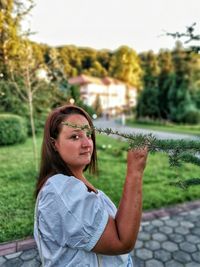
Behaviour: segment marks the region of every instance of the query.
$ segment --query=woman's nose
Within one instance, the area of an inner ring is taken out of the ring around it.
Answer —
[[[90,147],[91,145],[91,139],[90,139],[86,136],[85,136],[82,141],[82,147]]]

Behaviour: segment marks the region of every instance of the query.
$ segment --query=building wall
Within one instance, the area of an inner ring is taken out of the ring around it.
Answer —
[[[80,90],[81,96],[85,104],[92,106],[96,99],[97,95],[99,95],[102,108],[105,113],[110,113],[114,115],[115,114],[122,111],[123,109],[127,104],[127,96],[126,98],[127,93],[127,89],[125,85],[121,84],[112,84],[105,86],[107,85],[95,84],[85,84],[80,87]],[[129,98],[130,104],[130,105],[136,102],[130,99]],[[131,98],[136,96],[134,95],[136,94],[132,94]]]
[[[114,115],[123,112],[123,110],[131,107],[136,105],[136,100],[137,92],[135,88],[128,88],[124,83],[115,80],[111,78],[107,79],[107,82],[97,78],[90,77],[83,75],[70,79],[70,84],[75,84],[80,86],[80,92],[83,102],[88,105],[92,106],[96,100],[97,96],[99,96],[101,104],[102,109],[105,114],[109,114]]]

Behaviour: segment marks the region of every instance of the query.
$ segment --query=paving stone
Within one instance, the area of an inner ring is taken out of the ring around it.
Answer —
[[[160,243],[158,241],[150,240],[148,242],[147,240],[144,244],[144,246],[148,249],[152,250],[152,251],[160,249]]]
[[[170,252],[174,252],[174,251],[178,250],[178,248],[177,244],[174,243],[169,241],[166,241],[161,244],[162,248]]]
[[[196,227],[200,227],[200,221],[197,220],[195,223]]]
[[[191,232],[192,234],[200,236],[200,227],[196,227],[193,229],[191,229]]]
[[[39,262],[35,259],[33,259],[29,261],[25,261],[22,265],[21,267],[39,267],[40,266],[40,262]]]
[[[198,207],[195,209],[193,209],[194,213],[196,213],[198,217],[200,214],[200,208],[198,204]]]
[[[20,258],[21,256],[21,260],[22,259],[26,261],[26,260],[30,260],[34,258],[34,256],[35,258],[37,254],[37,250],[35,249],[32,249],[25,251],[21,254]]]
[[[2,266],[2,265],[6,260],[2,255],[0,258],[0,266]]]
[[[185,237],[184,235],[176,234],[177,233],[173,233],[168,236],[169,240],[175,242],[176,243],[180,243],[184,241]]]
[[[190,263],[185,264],[185,267],[199,267],[199,263],[192,262]]]
[[[178,262],[174,260],[170,260],[172,261],[167,262],[165,266],[168,267],[185,267],[183,264]]]
[[[158,250],[154,252],[154,258],[162,261],[163,262],[169,261],[171,258],[171,253],[170,253],[165,250],[161,250],[163,249],[159,250]]]
[[[185,227],[181,226],[174,229],[175,232],[183,235],[187,235],[189,233],[189,229]]]
[[[164,264],[160,261],[153,259],[152,260],[148,260],[145,265],[147,267],[164,267]]]
[[[191,222],[187,221],[183,221],[179,223],[181,224],[180,225],[187,228],[193,228],[194,226],[195,225]]]
[[[141,240],[145,241],[150,240],[150,234],[145,232],[140,232],[138,235],[138,239]]]
[[[189,242],[182,242],[184,243],[180,243],[180,249],[186,252],[191,253],[196,251],[197,249],[197,247],[193,244],[192,244]]]
[[[173,220],[178,221],[176,222],[181,222],[183,219],[183,217],[178,215],[174,215],[176,216],[173,216]]]
[[[159,227],[164,225],[164,222],[161,220],[154,220],[150,223],[152,223],[152,225],[157,226]]]
[[[196,262],[200,263],[200,251],[194,253],[192,253],[192,257]]]
[[[159,228],[159,229],[162,233],[167,234],[171,234],[173,231],[171,227],[167,226],[162,226],[160,227]]]
[[[197,217],[199,214],[197,210],[198,209],[192,209],[189,211],[187,216],[193,216]]]
[[[194,244],[196,244],[200,243],[200,237],[193,235],[187,235],[186,238],[186,240]]]
[[[166,241],[167,240],[167,236],[165,234],[161,233],[156,233],[152,235],[152,237],[153,239],[158,241],[161,242]]]
[[[173,252],[173,258],[178,261],[184,263],[189,262],[191,261],[191,257],[188,253],[181,251],[177,251]]]
[[[135,245],[135,249],[143,247],[143,242],[139,240],[137,240]]]
[[[5,256],[5,257],[8,261],[10,259],[19,257],[22,253],[21,251],[19,252],[14,253],[6,255]]]
[[[160,217],[161,218],[159,219],[164,221],[169,219],[170,218],[167,212],[162,212],[164,213],[161,212],[157,215],[161,215]],[[162,216],[164,215],[165,213],[165,216]]]
[[[150,224],[145,226],[144,227],[144,231],[152,234],[153,233],[157,233],[158,231],[158,227],[154,225]]]
[[[173,228],[178,226],[179,224],[180,223],[174,220],[170,219],[171,220],[166,220],[165,223],[167,226],[173,227]]]
[[[147,249],[143,248],[141,249],[137,249],[135,253],[135,255],[139,258],[143,260],[147,260],[152,258],[153,256],[153,255],[152,251],[151,251]]]
[[[145,267],[145,262],[142,260],[136,257],[132,257],[133,265],[135,267]]]
[[[15,258],[13,259],[9,259],[11,260],[7,261],[4,263],[3,264],[1,267],[21,267],[23,263],[23,261],[19,258]]]

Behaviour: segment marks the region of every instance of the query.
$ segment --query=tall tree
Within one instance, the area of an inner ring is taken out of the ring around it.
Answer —
[[[171,52],[167,50],[161,50],[158,55],[158,62],[160,70],[159,72],[158,79],[158,104],[160,116],[162,119],[167,120],[169,119],[169,109],[168,96],[168,92],[170,88],[172,83],[172,79],[171,79],[173,72],[173,65]]]
[[[159,92],[158,83],[159,67],[157,57],[153,52],[154,51],[150,51],[145,53],[140,54],[142,64],[143,72],[144,70],[143,83],[143,89],[140,94],[139,96],[137,105],[136,110],[136,115],[138,118],[141,117],[146,117],[154,119],[160,118],[160,114],[158,102],[158,94]]]
[[[109,69],[109,75],[122,81],[123,81],[129,85],[139,88],[141,87],[141,82],[142,70],[140,64],[140,60],[138,56],[134,50],[126,46],[122,46],[113,53],[110,64]]]
[[[184,122],[186,118],[188,113],[196,108],[191,98],[191,94],[189,90],[191,83],[191,54],[186,52],[185,50],[180,42],[177,42],[176,46],[172,54],[173,59],[174,71],[174,72],[171,78],[172,78],[172,85],[168,93],[168,97],[170,114],[170,119],[175,122]]]
[[[0,63],[0,71],[3,75],[6,80],[8,73],[7,67],[8,69],[8,59],[13,61],[16,59],[20,46],[20,24],[22,20],[29,12],[33,6],[33,0],[26,0],[26,2],[19,0],[1,0],[0,3]]]

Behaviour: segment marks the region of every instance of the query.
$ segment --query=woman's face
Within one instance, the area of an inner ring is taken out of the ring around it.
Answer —
[[[89,124],[87,120],[83,115],[77,114],[71,114],[63,121],[68,123],[70,125],[63,125],[58,137],[55,141],[55,147],[58,152],[63,160],[68,165],[70,169],[74,174],[78,174],[82,173],[86,165],[90,163],[93,150],[93,142],[90,135],[86,129],[81,129],[81,127],[86,125],[90,128]],[[68,126],[71,125],[77,125],[77,128]]]

